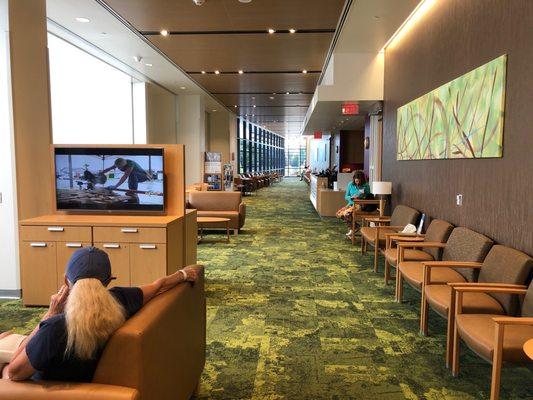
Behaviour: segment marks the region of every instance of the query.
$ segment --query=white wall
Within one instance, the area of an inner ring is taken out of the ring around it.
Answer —
[[[177,116],[176,95],[158,86],[151,83],[145,83],[146,112],[146,121],[147,143],[156,144],[173,144],[177,143]]]
[[[2,251],[2,261],[0,265],[0,292],[9,291],[15,291],[20,289],[18,255],[17,210],[16,187],[14,163],[14,151],[11,96],[9,54],[9,42],[7,0],[0,0],[0,191],[2,195],[2,200],[0,204],[0,240]]]
[[[310,153],[309,158],[311,171],[315,171],[319,172],[328,168],[330,163],[330,144],[329,139],[311,139],[309,148]]]
[[[177,101],[177,142],[185,145],[185,158],[186,170],[185,172],[186,184],[201,183],[202,163],[203,153],[206,149],[205,112],[205,107],[203,99],[200,95],[179,95]]]

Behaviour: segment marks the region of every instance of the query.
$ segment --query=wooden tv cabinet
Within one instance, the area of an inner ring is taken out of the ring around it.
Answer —
[[[73,252],[82,247],[91,245],[100,248],[108,253],[111,261],[113,275],[118,278],[110,284],[118,286],[136,286],[149,283],[160,277],[174,272],[185,265],[186,259],[184,246],[185,216],[125,216],[53,214],[20,221],[20,253],[22,296],[24,305],[48,305],[51,295],[56,292],[63,282],[64,270],[67,262]]]

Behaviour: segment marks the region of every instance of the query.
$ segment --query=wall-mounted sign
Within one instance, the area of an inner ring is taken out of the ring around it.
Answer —
[[[322,139],[322,132],[318,131],[315,131],[314,134],[314,139]]]
[[[358,115],[359,113],[359,105],[355,103],[344,103],[342,107],[342,114],[345,115]]]

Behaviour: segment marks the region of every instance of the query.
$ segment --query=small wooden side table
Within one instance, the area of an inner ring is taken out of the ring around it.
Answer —
[[[210,224],[221,223],[225,223],[226,231],[226,242],[229,243],[230,241],[230,233],[229,224],[230,220],[229,218],[213,217],[197,217],[197,221],[198,227],[200,230],[200,236],[198,242],[200,243],[203,239],[203,229],[207,227],[206,225]]]
[[[533,339],[530,339],[525,343],[523,347],[524,351],[529,358],[533,360]]]

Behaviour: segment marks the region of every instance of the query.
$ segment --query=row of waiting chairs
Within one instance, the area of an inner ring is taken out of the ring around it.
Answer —
[[[531,280],[533,269],[533,259],[524,253],[506,246],[495,244],[493,240],[479,233],[464,227],[455,227],[447,221],[436,219],[431,221],[425,234],[403,234],[398,232],[408,224],[415,224],[420,216],[418,211],[406,206],[398,205],[390,217],[370,217],[364,220],[361,230],[361,250],[364,255],[370,245],[374,248],[374,267],[378,272],[378,251],[385,257],[385,283],[391,280],[391,269],[396,268],[395,300],[401,303],[405,283],[421,293],[420,334],[428,335],[428,320],[430,308],[447,321],[446,365],[456,377],[459,371],[459,350],[461,340],[479,356],[492,364],[491,400],[497,400],[499,396],[501,366],[503,361],[524,363],[533,361],[525,354],[523,347],[526,341],[533,338],[533,284]],[[366,226],[368,222],[373,222],[375,226]]]
[[[234,190],[240,191],[245,195],[255,193],[261,188],[269,186],[273,184],[282,180],[282,176],[276,172],[270,173],[255,173],[241,174],[234,178]]]

